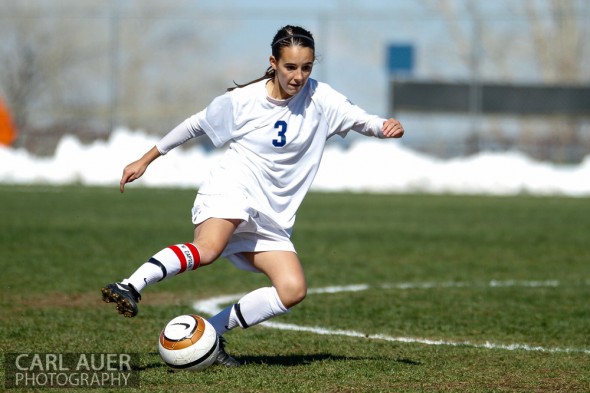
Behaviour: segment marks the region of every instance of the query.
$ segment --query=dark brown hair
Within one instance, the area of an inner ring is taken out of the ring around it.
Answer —
[[[315,52],[315,43],[312,34],[304,28],[297,26],[287,25],[278,30],[273,39],[271,46],[272,54],[277,61],[280,59],[282,48],[292,46],[300,46],[310,48]],[[241,88],[260,81],[274,78],[275,74],[275,71],[270,65],[263,76],[244,84],[238,84],[234,82],[235,86],[228,88],[227,91],[231,91],[237,88]]]

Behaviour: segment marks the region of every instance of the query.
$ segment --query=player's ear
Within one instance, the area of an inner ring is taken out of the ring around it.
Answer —
[[[269,59],[270,65],[276,72],[277,65],[277,62],[275,57],[272,54]]]

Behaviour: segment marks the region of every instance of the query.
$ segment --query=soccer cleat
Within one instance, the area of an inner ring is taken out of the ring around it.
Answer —
[[[218,355],[216,359],[215,363],[228,367],[237,367],[242,365],[241,363],[231,356],[225,351],[225,347],[226,341],[222,336],[219,336],[219,348]]]
[[[116,308],[118,312],[126,317],[134,317],[138,312],[138,308],[137,304],[140,300],[141,296],[137,290],[130,284],[124,284],[117,282],[108,285],[102,288],[103,301],[107,303],[113,302],[117,304]]]

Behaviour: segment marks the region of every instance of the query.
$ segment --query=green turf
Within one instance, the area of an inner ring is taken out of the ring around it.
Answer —
[[[214,366],[201,373],[169,372],[157,354],[157,336],[166,322],[176,315],[191,312],[192,300],[248,291],[268,284],[262,275],[239,271],[225,260],[145,289],[139,315],[131,320],[116,315],[113,306],[100,302],[100,286],[129,275],[137,266],[166,245],[193,240],[190,212],[195,191],[131,188],[122,196],[116,188],[0,186],[0,256],[2,284],[0,304],[0,348],[3,353],[26,352],[128,352],[140,354],[141,391],[261,392],[438,391],[453,392],[590,391],[590,244],[590,200],[582,198],[398,195],[310,194],[300,210],[293,238],[305,269],[309,288],[366,284],[361,291],[309,295],[301,305],[274,321],[335,331],[342,330],[390,338],[382,339],[278,330],[260,326],[228,333],[229,352],[248,364],[236,370]],[[505,349],[510,344],[520,345],[518,350]],[[413,342],[395,341],[407,337]]]

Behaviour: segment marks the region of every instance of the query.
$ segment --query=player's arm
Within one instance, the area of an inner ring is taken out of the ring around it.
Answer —
[[[120,183],[120,190],[123,194],[125,184],[133,181],[141,177],[145,172],[148,166],[157,158],[168,153],[169,151],[191,139],[204,134],[202,130],[191,121],[196,115],[187,119],[173,129],[167,134],[152,148],[138,160],[133,162],[125,167]]]
[[[120,183],[120,190],[122,194],[124,191],[125,184],[133,181],[141,177],[145,172],[148,166],[157,158],[161,155],[160,151],[154,146],[139,159],[126,166],[123,173]]]
[[[399,138],[403,136],[404,132],[402,124],[394,118],[384,119],[378,116],[369,114],[364,110],[350,101],[342,94],[336,91],[327,85],[323,84],[320,86],[321,92],[318,96],[320,103],[324,109],[324,113],[331,128],[331,135],[338,134],[345,136],[348,131],[351,130],[367,136],[373,136],[379,138]]]

